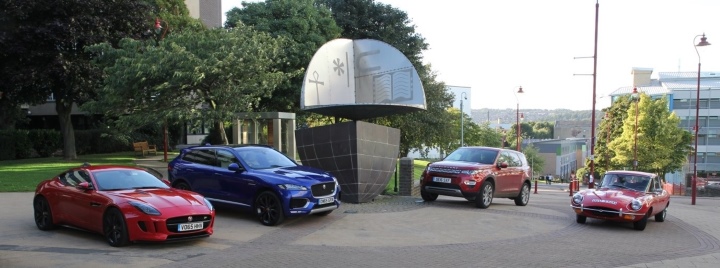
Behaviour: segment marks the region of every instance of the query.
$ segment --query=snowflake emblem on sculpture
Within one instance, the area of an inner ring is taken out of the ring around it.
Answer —
[[[339,58],[335,58],[337,59],[333,60],[333,64],[336,65],[333,67],[333,71],[338,73],[338,76],[342,75],[345,72],[343,68],[344,68],[344,63],[341,62]]]

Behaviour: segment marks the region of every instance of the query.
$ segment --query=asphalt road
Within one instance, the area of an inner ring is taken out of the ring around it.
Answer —
[[[490,209],[478,209],[464,199],[440,197],[436,202],[426,203],[415,197],[380,197],[373,202],[362,204],[343,204],[340,209],[325,217],[311,216],[289,220],[277,227],[263,227],[251,215],[219,207],[214,235],[206,239],[167,244],[136,244],[121,248],[110,247],[100,235],[68,228],[51,231],[40,231],[35,226],[32,214],[32,193],[0,193],[0,267],[345,267],[660,267],[720,267],[720,199],[698,199],[695,205],[690,205],[690,198],[673,197],[666,222],[659,223],[651,219],[644,231],[633,230],[631,225],[589,219],[586,225],[577,224],[569,203],[568,193],[562,190],[566,185],[539,185],[539,194],[532,194],[528,207],[517,207],[510,199],[496,199]]]

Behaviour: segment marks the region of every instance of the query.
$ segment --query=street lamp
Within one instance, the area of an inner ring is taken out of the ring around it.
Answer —
[[[520,138],[520,133],[521,129],[520,124],[519,101],[518,94],[520,94],[524,93],[523,90],[522,86],[517,87],[519,88],[517,92],[513,91],[516,99],[516,124],[517,128],[516,135],[516,149],[517,151],[521,151]]]
[[[697,89],[696,87],[696,112],[694,132],[695,143],[694,146],[694,162],[692,184],[692,193],[691,204],[695,205],[697,191],[696,187],[697,179],[697,165],[698,143],[699,119],[700,82],[701,72],[701,66],[700,55],[696,47],[702,46],[706,46],[710,45],[706,38],[704,33],[701,35],[696,35],[693,41],[694,45],[698,37],[701,37],[701,41],[694,46],[696,53],[698,56]]]
[[[156,34],[159,35],[156,39],[156,44],[160,45],[159,44],[159,43],[165,36],[169,27],[168,26],[167,22],[159,19],[160,18],[156,18],[154,29]],[[163,131],[163,144],[164,158],[164,162],[168,162],[168,140],[167,119],[164,120]],[[165,27],[162,27],[161,23],[165,23]]]
[[[463,100],[467,100],[466,92],[462,92],[461,94],[460,103],[460,108],[461,126],[461,147],[464,147],[464,119]]]
[[[638,116],[638,110],[639,94],[637,90],[637,87],[634,87],[632,93],[631,98],[635,103],[635,109],[636,111],[635,116],[634,137],[634,149],[633,166],[633,170],[637,171],[638,162],[637,157],[637,148]]]

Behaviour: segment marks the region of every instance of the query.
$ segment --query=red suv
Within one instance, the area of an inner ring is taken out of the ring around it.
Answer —
[[[453,152],[441,161],[428,164],[421,177],[421,195],[424,201],[435,201],[439,195],[462,197],[475,202],[478,208],[486,208],[490,206],[494,197],[506,197],[514,200],[516,205],[523,206],[528,205],[530,192],[530,168],[524,154],[513,150],[487,147],[461,147]]]

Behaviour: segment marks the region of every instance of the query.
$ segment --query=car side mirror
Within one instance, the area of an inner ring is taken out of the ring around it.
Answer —
[[[80,182],[76,187],[76,188],[81,190],[86,191],[94,189],[93,185],[88,182]]]
[[[240,172],[244,171],[244,167],[243,169],[239,164],[235,163],[231,163],[230,165],[229,163],[228,169],[232,171]]]
[[[508,166],[509,165],[505,162],[501,162],[503,163],[498,163],[497,166],[499,168],[507,168]]]

